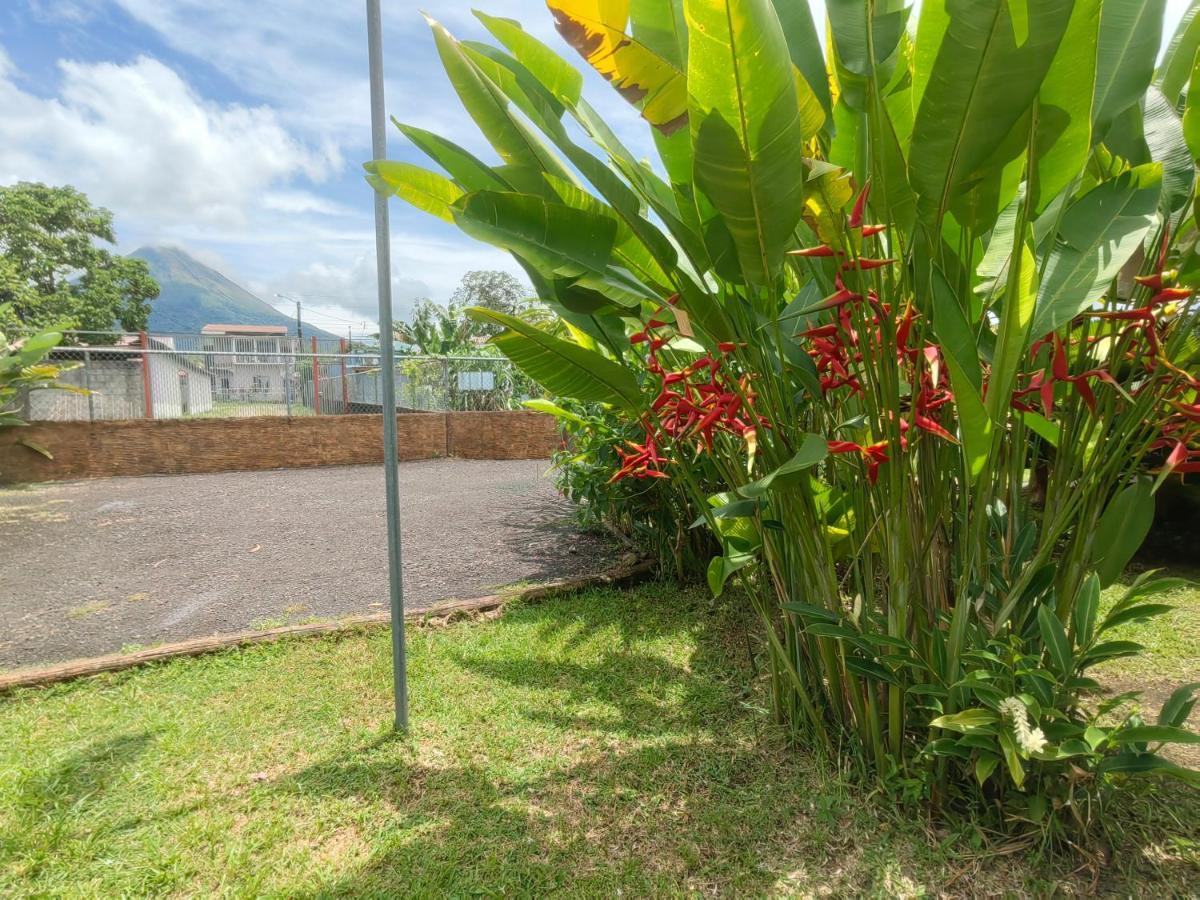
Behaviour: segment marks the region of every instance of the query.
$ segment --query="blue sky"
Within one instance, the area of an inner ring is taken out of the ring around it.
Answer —
[[[0,116],[5,132],[0,148],[0,184],[24,179],[73,184],[114,211],[122,251],[148,243],[178,244],[280,307],[276,291],[302,297],[313,321],[332,330],[373,328],[375,301],[371,192],[361,177],[360,163],[369,158],[369,122],[363,3],[359,0],[5,0],[0,6]],[[491,159],[446,80],[419,9],[424,8],[460,38],[484,38],[485,32],[470,14],[471,2],[383,0],[388,111],[402,120],[436,131]],[[445,301],[463,273],[474,268],[517,269],[505,255],[460,237],[453,227],[392,201],[395,314],[404,316],[417,295]],[[651,155],[651,144],[635,113],[598,78],[587,72],[587,95],[637,153]],[[562,43],[541,0],[476,0],[489,13],[515,18],[574,62],[579,59]],[[422,162],[393,129],[388,156]],[[1169,31],[1187,6],[1187,0],[1168,0]]]

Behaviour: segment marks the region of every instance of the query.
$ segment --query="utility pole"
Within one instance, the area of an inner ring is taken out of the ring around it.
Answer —
[[[276,292],[274,296],[278,298],[294,302],[296,310],[297,346],[300,347],[302,346],[303,335],[301,313],[301,301],[297,299],[281,293]]]

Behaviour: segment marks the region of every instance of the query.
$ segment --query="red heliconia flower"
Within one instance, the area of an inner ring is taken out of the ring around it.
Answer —
[[[843,254],[828,245],[822,244],[815,247],[788,251],[787,255],[808,258],[823,258],[832,257]]]
[[[850,215],[847,220],[847,225],[851,228],[861,228],[863,225],[864,215],[866,204],[871,188],[871,182],[867,180],[855,201]]]
[[[833,454],[860,454],[867,465],[868,482],[873,485],[876,483],[880,466],[889,461],[889,457],[885,451],[889,444],[885,441],[865,446],[849,441],[827,441],[827,447],[829,452]]]
[[[652,436],[648,434],[645,443],[641,445],[631,441],[626,442],[633,452],[626,452],[619,447],[614,447],[623,464],[609,480],[610,484],[626,477],[643,478],[665,478],[670,477],[658,467],[670,460],[660,456]]]

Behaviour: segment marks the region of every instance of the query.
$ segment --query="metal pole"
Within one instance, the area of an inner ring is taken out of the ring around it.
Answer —
[[[386,491],[390,598],[392,625],[393,670],[396,729],[408,730],[408,712],[406,657],[403,610],[402,561],[397,460],[397,418],[394,377],[395,367],[393,337],[388,199],[384,193],[374,191],[381,367],[388,375],[383,380],[383,411],[385,486]],[[387,155],[380,0],[366,0],[371,106],[373,159],[384,159]]]
[[[298,341],[302,342],[303,337],[301,313],[301,300],[295,300],[296,310],[296,315],[297,335]]]
[[[321,412],[319,375],[319,363],[317,353],[317,340],[315,335],[311,337],[312,359],[312,381],[314,396],[314,415],[320,416]]]

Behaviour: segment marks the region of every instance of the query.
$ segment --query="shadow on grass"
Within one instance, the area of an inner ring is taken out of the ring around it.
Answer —
[[[100,804],[107,792],[117,788],[122,775],[150,745],[154,735],[147,732],[122,735],[100,741],[67,756],[49,768],[33,768],[29,774],[18,778],[14,793],[15,827],[0,835],[0,859],[22,860],[26,875],[32,877],[68,843],[76,839],[75,831],[88,819],[89,809]]]
[[[902,875],[896,859],[854,842],[876,826],[874,813],[849,803],[846,786],[800,754],[784,752],[771,733],[759,734],[763,714],[740,705],[752,672],[742,636],[745,614],[734,605],[713,610],[699,593],[681,595],[673,602],[656,601],[656,590],[516,608],[505,616],[507,626],[532,625],[527,653],[495,654],[485,645],[456,649],[454,662],[482,681],[519,689],[508,713],[559,731],[567,740],[544,748],[545,759],[519,757],[516,763],[477,757],[432,764],[413,747],[366,745],[357,753],[332,757],[275,784],[276,789],[302,796],[329,795],[387,805],[396,812],[385,833],[362,837],[370,856],[332,882],[313,889],[310,896],[381,895],[543,894],[560,890],[576,894],[656,894],[686,891],[761,894],[782,884],[801,891],[839,883],[848,890],[887,885]],[[695,649],[684,665],[650,651],[648,639],[687,638]],[[618,630],[621,650],[609,638],[590,648],[589,637]]]
[[[453,651],[454,662],[483,682],[519,689],[507,713],[565,733],[567,745],[546,747],[547,759],[492,760],[487,746],[476,747],[470,757],[430,761],[411,745],[376,742],[318,763],[274,784],[274,789],[298,795],[362,799],[395,811],[384,831],[356,837],[364,855],[307,896],[512,894],[537,896],[555,892],[589,895],[831,893],[835,895],[941,893],[1000,894],[1090,889],[1091,875],[1068,860],[1030,863],[971,849],[969,825],[946,829],[887,807],[802,751],[783,747],[762,711],[745,705],[753,675],[744,640],[751,616],[734,602],[715,608],[698,593],[661,603],[653,590],[569,603],[549,603],[516,608],[506,616],[509,626],[531,625],[528,652],[499,654],[474,644]],[[1141,799],[1128,804],[1133,826],[1099,885],[1126,894],[1153,878],[1184,886],[1197,873],[1184,844],[1198,835],[1175,820],[1164,856],[1163,818]],[[683,665],[653,653],[644,642],[686,634],[696,650]],[[590,649],[589,638],[617,629],[622,650],[613,650],[611,638]]]

